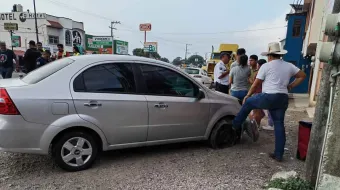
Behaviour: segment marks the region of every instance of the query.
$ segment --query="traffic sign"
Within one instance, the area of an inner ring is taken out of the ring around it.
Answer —
[[[12,46],[15,47],[21,47],[21,37],[19,36],[12,36],[11,41],[12,39]]]
[[[146,23],[144,24],[140,24],[139,29],[140,27],[140,31],[151,31],[151,23]]]
[[[4,29],[7,30],[18,30],[18,24],[16,23],[4,23]]]
[[[145,42],[144,45],[144,52],[152,52],[150,53],[154,52],[157,52],[157,42]]]

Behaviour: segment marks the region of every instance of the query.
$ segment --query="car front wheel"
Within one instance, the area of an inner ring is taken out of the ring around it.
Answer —
[[[94,162],[97,156],[98,152],[98,145],[95,140],[92,136],[85,132],[79,131],[73,131],[65,134],[54,144],[52,151],[52,155],[57,165],[61,168],[67,171],[71,171],[71,172],[84,170],[90,168]]]
[[[210,146],[215,149],[230,147],[234,145],[236,141],[236,136],[237,136],[235,132],[232,128],[232,119],[226,118],[224,119],[222,119],[218,122],[216,124],[211,133],[209,140]]]

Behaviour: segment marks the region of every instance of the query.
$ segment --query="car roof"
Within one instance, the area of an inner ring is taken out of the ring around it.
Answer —
[[[147,62],[156,63],[162,65],[171,66],[175,68],[177,68],[176,67],[169,63],[149,58],[141,57],[137,56],[123,55],[105,54],[97,54],[93,55],[85,55],[68,57],[73,60],[78,61],[84,60],[92,62],[109,61],[136,61]]]

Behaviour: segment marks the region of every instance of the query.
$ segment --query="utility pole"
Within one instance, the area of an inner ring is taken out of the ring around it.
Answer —
[[[188,50],[188,46],[191,46],[193,44],[186,44],[185,58],[185,64],[187,62],[187,58]]]
[[[12,52],[13,50],[13,30],[8,31],[10,32],[11,40]]]
[[[37,20],[36,5],[35,0],[33,0],[34,10],[34,16],[35,22],[36,36],[37,44],[39,42],[38,29]]]
[[[113,30],[117,30],[118,29],[114,27],[114,25],[119,24],[121,24],[120,21],[112,21],[110,26],[109,27],[111,30],[112,44],[112,54],[114,54],[114,39]]]

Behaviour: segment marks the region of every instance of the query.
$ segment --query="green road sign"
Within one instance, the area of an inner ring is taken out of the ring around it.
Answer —
[[[85,44],[86,46],[86,50],[93,51],[99,51],[100,48],[112,48],[113,43],[112,42],[112,37],[110,36],[95,36],[86,34],[85,38],[86,42]]]
[[[154,53],[152,52],[157,52],[157,42],[145,42],[144,45],[144,51],[147,52]]]
[[[21,47],[21,37],[19,36],[12,36],[11,40],[12,42],[12,46],[15,47]]]
[[[128,55],[126,54],[128,54],[128,42],[119,40],[114,40],[114,54]]]

